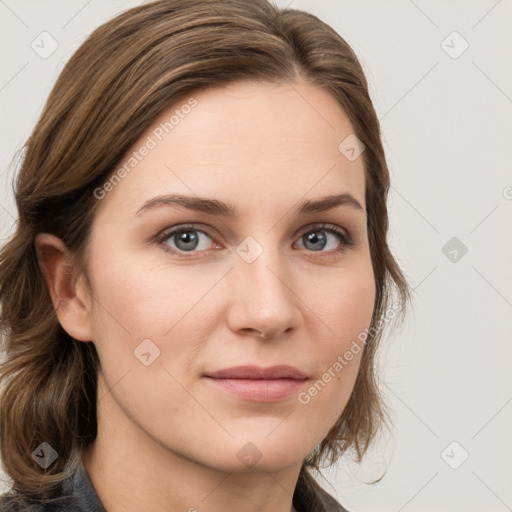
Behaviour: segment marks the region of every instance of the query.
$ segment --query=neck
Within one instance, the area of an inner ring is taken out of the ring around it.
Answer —
[[[293,512],[292,497],[299,474],[301,464],[275,471],[257,471],[236,472],[207,466],[199,461],[188,458],[163,447],[125,417],[123,422],[121,417],[113,418],[115,414],[123,415],[110,400],[108,406],[108,422],[102,422],[104,403],[98,409],[98,435],[94,443],[83,455],[84,466],[103,506],[109,512],[137,512],[141,510],[158,510],[200,512],[225,512],[226,508],[243,512]]]

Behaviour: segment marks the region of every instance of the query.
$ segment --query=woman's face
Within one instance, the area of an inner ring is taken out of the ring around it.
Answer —
[[[277,470],[299,463],[324,438],[342,412],[353,389],[362,353],[352,342],[369,326],[376,294],[366,227],[364,163],[352,138],[353,129],[346,115],[326,91],[301,81],[288,85],[271,85],[247,81],[225,87],[200,91],[164,112],[126,155],[117,168],[126,167],[96,196],[101,197],[90,240],[88,264],[93,300],[87,304],[91,334],[101,362],[98,397],[99,429],[112,425],[119,443],[123,438],[209,466],[230,471]],[[317,205],[313,203],[337,196],[344,197]],[[291,368],[258,371],[284,365]]]

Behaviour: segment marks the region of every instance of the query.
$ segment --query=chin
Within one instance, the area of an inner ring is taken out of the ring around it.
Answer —
[[[297,467],[301,465],[304,457],[297,458],[297,453],[290,449],[290,453],[284,455],[259,452],[252,447],[247,446],[243,455],[241,454],[239,460],[238,456],[221,459],[215,456],[209,465],[213,468],[220,471],[238,474],[271,473],[277,473],[288,469],[292,467]]]
[[[227,455],[225,462],[230,466],[229,471],[244,472],[278,472],[297,465],[301,465],[303,460],[315,446],[317,442],[305,438],[304,432],[292,432],[288,429],[283,428],[282,432],[266,430],[264,434],[239,436],[231,441],[229,447],[222,451]]]

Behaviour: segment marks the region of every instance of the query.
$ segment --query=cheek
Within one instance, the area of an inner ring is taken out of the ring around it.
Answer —
[[[121,334],[122,338],[132,338],[133,342],[147,338],[161,339],[185,320],[194,315],[194,309],[201,298],[205,296],[222,275],[221,271],[210,273],[199,273],[191,267],[181,266],[152,265],[141,255],[131,255],[126,253],[111,251],[105,252],[94,260],[93,270],[96,308],[95,322],[99,330],[97,334],[101,337],[106,328],[113,334]]]
[[[375,297],[375,287],[373,279],[373,273],[359,276],[353,276],[345,280],[343,289],[335,290],[327,304],[336,304],[335,309],[337,311],[331,310],[331,317],[333,320],[333,329],[337,334],[338,342],[341,349],[354,339],[370,325],[371,319],[373,313]]]
[[[375,289],[374,276],[370,261],[368,259],[360,261],[360,264],[342,270],[339,275],[323,281],[324,286],[318,288],[319,292],[315,294],[311,293],[303,295],[309,299],[309,306],[315,316],[322,321],[322,327],[326,334],[322,348],[329,357],[347,348],[354,339],[369,326],[373,312],[375,299]]]
[[[375,296],[375,285],[371,266],[366,265],[345,273],[341,278],[336,280],[336,285],[324,286],[324,293],[310,296],[310,305],[314,315],[321,320],[315,324],[318,330],[312,337],[315,342],[316,372],[310,386],[298,396],[298,401],[309,409],[308,414],[313,421],[320,422],[327,428],[333,425],[342,412],[351,394],[359,369],[362,355],[364,351],[364,336],[369,328],[373,312]],[[318,332],[324,333],[323,337]]]

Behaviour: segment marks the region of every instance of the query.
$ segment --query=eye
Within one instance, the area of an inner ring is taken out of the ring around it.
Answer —
[[[186,258],[188,252],[192,257],[195,253],[207,251],[214,244],[213,248],[220,249],[222,247],[215,243],[206,231],[198,229],[196,225],[182,225],[166,231],[157,236],[156,241],[161,246],[164,251]],[[354,244],[349,235],[341,228],[335,225],[325,224],[309,226],[307,230],[303,230],[298,241],[299,248],[314,253],[320,253],[318,257],[325,257],[334,256]]]
[[[206,250],[213,245],[207,241],[212,240],[208,234],[204,231],[200,230],[193,226],[181,226],[181,227],[164,232],[158,239],[165,251],[176,253],[191,252]]]
[[[303,232],[299,240],[300,248],[305,248],[312,252],[331,253],[337,254],[348,246],[354,245],[353,242],[346,232],[337,226],[324,224],[313,226],[308,228],[308,230]]]

